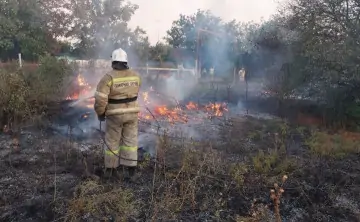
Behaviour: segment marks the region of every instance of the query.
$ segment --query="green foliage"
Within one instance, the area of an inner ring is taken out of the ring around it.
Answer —
[[[263,151],[259,151],[259,153],[254,157],[253,158],[253,162],[255,170],[260,173],[267,173],[274,168],[275,164],[279,161],[279,157],[277,153],[276,152],[270,153],[272,154],[266,155]]]
[[[325,132],[314,132],[311,137],[307,140],[306,144],[309,146],[310,150],[314,155],[322,157],[339,158],[343,158],[350,154],[357,154],[360,152],[359,143],[359,138],[352,135],[344,134],[338,133],[340,134],[329,134]]]
[[[161,65],[164,61],[165,62],[170,60],[171,47],[162,43],[158,43],[154,46],[150,47],[149,54],[149,58],[153,61],[159,62]]]
[[[286,8],[286,16],[282,16],[281,20],[285,27],[293,32],[297,33],[297,39],[291,42],[292,52],[298,59],[291,62],[296,65],[297,75],[303,76],[297,85],[306,85],[307,87],[303,89],[302,93],[311,92],[310,96],[317,99],[320,103],[324,104],[324,112],[328,122],[333,123],[352,122],[355,116],[349,116],[353,112],[348,112],[349,108],[354,106],[360,95],[358,91],[359,86],[358,65],[358,60],[357,56],[360,50],[359,44],[356,44],[360,30],[358,24],[360,20],[358,16],[359,5],[356,1],[334,0],[320,0],[311,2],[304,0],[291,2]]]
[[[241,164],[232,164],[230,167],[230,174],[232,178],[233,181],[235,181],[237,187],[241,189],[242,188],[243,188],[245,178],[245,174],[248,173],[249,170],[247,169],[246,165],[239,163]]]
[[[266,154],[264,151],[259,151],[257,155],[253,157],[253,164],[256,172],[258,173],[267,175],[270,174],[274,175],[278,175],[291,172],[295,169],[296,165],[296,163],[292,160],[282,155],[281,155],[278,151],[274,150]]]
[[[349,118],[355,120],[358,124],[360,120],[360,104],[355,102],[351,104],[346,108],[346,113]]]
[[[47,50],[50,42],[47,40],[46,31],[41,27],[44,22],[41,5],[37,4],[35,0],[23,1],[10,1],[0,0],[0,58],[3,59],[16,58],[18,53],[21,51],[25,59],[32,60],[36,60],[39,56],[44,54]]]
[[[37,71],[28,77],[33,81],[29,82],[32,89],[37,89],[36,94],[37,101],[44,103],[51,101],[56,101],[64,99],[69,93],[65,90],[70,77],[73,73],[73,69],[67,64],[63,60],[58,60],[53,57],[48,56],[40,58],[40,65]]]
[[[71,1],[69,6],[73,23],[70,30],[66,35],[74,38],[80,41],[76,45],[76,54],[85,58],[109,58],[113,49],[121,47],[127,50],[133,50],[140,57],[144,57],[138,50],[147,50],[149,46],[148,40],[145,35],[145,31],[139,28],[132,30],[128,28],[127,24],[130,20],[132,16],[138,8],[138,6],[124,1],[125,0],[109,0],[101,1],[81,0]]]
[[[63,62],[59,61],[52,57],[42,57],[40,67],[33,72],[27,72],[23,70],[9,71],[4,69],[0,70],[0,107],[2,107],[0,114],[3,124],[17,126],[22,123],[30,121],[35,117],[43,115],[49,103],[58,101],[64,99],[66,94],[66,85],[73,72],[71,68]]]
[[[286,148],[286,142],[291,134],[290,127],[286,122],[274,120],[261,120],[262,124],[260,129],[251,132],[249,135],[253,142],[258,142],[265,141],[265,146],[270,146],[267,151],[261,150],[259,151],[253,156],[252,161],[255,171],[260,174],[271,175],[277,175],[285,173],[289,173],[293,171],[295,166],[296,166],[296,162],[287,156]]]
[[[242,32],[240,24],[235,21],[233,21],[226,23],[220,18],[215,16],[209,11],[203,11],[199,10],[194,14],[189,16],[181,15],[179,19],[173,22],[171,29],[167,33],[166,41],[174,48],[181,48],[185,49],[189,52],[191,52],[191,57],[194,61],[198,55],[201,67],[208,69],[211,67],[215,67],[215,72],[222,71],[233,68],[238,62],[242,41]]]
[[[7,60],[17,58],[17,54],[21,52],[24,60],[37,61],[40,57],[49,53],[52,54],[64,53],[64,43],[58,41],[56,37],[64,37],[79,40],[74,49],[65,51],[84,58],[108,58],[113,49],[120,46],[130,51],[137,58],[130,58],[133,60],[144,60],[148,51],[149,45],[148,39],[145,35],[145,31],[139,28],[132,30],[128,28],[127,24],[138,7],[133,4],[127,3],[123,0],[110,0],[102,1],[80,0],[67,2],[54,0],[34,0],[22,1],[16,0],[12,1],[0,0],[0,59]]]
[[[0,107],[2,107],[2,113],[0,113],[3,120],[7,122],[6,126],[10,122],[18,121],[29,117],[33,111],[29,103],[28,99],[31,93],[31,90],[26,81],[21,70],[14,72],[10,73],[3,71],[5,70],[0,70],[0,86],[1,84],[0,91]]]

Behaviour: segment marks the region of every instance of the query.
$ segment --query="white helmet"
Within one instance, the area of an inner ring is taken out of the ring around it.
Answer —
[[[112,61],[113,62],[117,61],[120,62],[128,62],[128,58],[127,54],[123,49],[119,48],[120,49],[117,49],[112,52],[112,57],[111,55]]]

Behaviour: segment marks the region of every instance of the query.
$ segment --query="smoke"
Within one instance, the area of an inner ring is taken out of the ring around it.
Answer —
[[[68,105],[71,107],[75,107],[94,97],[96,90],[95,86],[92,90],[88,91],[87,90],[84,94],[80,94],[78,99],[70,104]]]
[[[193,91],[196,85],[196,81],[191,81],[191,76],[186,76],[185,79],[176,79],[176,77],[175,76],[171,76],[165,80],[165,92],[167,96],[173,97],[177,100],[181,101],[187,98]]]
[[[146,153],[150,154],[151,157],[156,157],[157,155],[157,148],[159,141],[159,136],[155,135],[157,134],[149,133],[140,133],[138,137],[138,146],[144,148],[142,149],[146,151]]]
[[[242,67],[247,67],[250,72],[255,73],[256,72],[263,76],[266,75],[266,67],[275,67],[278,71],[284,62],[284,56],[276,55],[271,55],[271,51],[256,48],[251,41],[256,36],[252,36],[257,30],[252,29],[246,31],[250,26],[243,26],[235,22],[226,22],[215,16],[205,12],[205,17],[200,18],[196,24],[196,27],[189,30],[184,30],[186,36],[197,36],[197,31],[203,30],[200,35],[199,49],[200,67],[208,72],[211,67],[215,68],[215,75],[228,78],[233,80],[234,70],[237,78],[237,71]],[[185,77],[178,80],[176,71],[168,71],[165,75],[158,72],[150,72],[150,77],[142,78],[143,86],[152,86],[155,90],[160,92],[170,98],[174,98],[180,101],[185,100],[192,95],[197,85],[197,82],[192,73],[188,72],[181,73]],[[95,37],[97,42],[100,47],[96,50],[97,55],[93,58],[101,58],[110,59],[111,51],[118,47],[122,47],[128,54],[130,67],[134,68],[144,64],[144,56],[138,52],[142,51],[135,47],[138,42],[133,39],[133,44],[130,36],[124,34],[121,38],[117,39],[109,38],[111,31],[106,28],[102,28],[97,31]],[[204,135],[204,129],[200,129],[196,126],[192,124],[187,124],[179,125],[175,127],[164,124],[163,129],[170,130],[170,134],[181,134],[185,137],[200,138]],[[97,83],[106,72],[110,70],[110,60],[108,68],[101,70],[91,70],[86,73],[86,80]],[[86,100],[94,95],[95,91],[95,85],[93,85],[93,90],[81,96],[77,102],[70,104],[74,107],[79,106]],[[258,92],[262,90],[261,84],[249,84],[249,91],[254,92]],[[87,119],[90,128],[98,124],[96,118]],[[242,54],[246,48],[251,54],[251,59],[246,60]],[[263,57],[272,56],[271,60],[277,64],[268,65]],[[139,136],[140,143],[150,143],[151,137],[144,139],[143,136]],[[152,106],[161,105],[167,105],[165,100],[159,100]],[[176,62],[179,63],[188,62],[190,58],[182,59]],[[146,107],[141,107],[143,113],[147,112]],[[154,83],[150,80],[160,76]],[[194,68],[194,63],[185,65]],[[136,46],[145,48],[146,46],[140,44]],[[150,64],[154,61],[146,61]],[[245,107],[237,107],[241,110]],[[125,28],[124,32],[130,31]],[[240,102],[238,106],[243,106]],[[257,25],[253,27],[259,28]]]

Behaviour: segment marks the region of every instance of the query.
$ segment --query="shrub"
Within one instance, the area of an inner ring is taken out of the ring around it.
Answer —
[[[25,68],[16,70],[2,69],[0,71],[0,106],[2,109],[0,113],[0,117],[2,121],[2,128],[5,124],[10,128],[15,128],[23,123],[40,116],[44,115],[48,104],[65,98],[68,91],[66,87],[71,80],[72,73],[74,73],[72,67],[61,61],[59,61],[52,57],[41,57],[39,68],[32,72],[28,72]]]
[[[334,134],[329,134],[325,132],[314,132],[311,136],[306,142],[309,147],[312,154],[323,157],[338,158],[343,158],[350,154],[356,154],[360,153],[360,149],[358,145],[360,140],[358,133],[352,133],[346,132]]]

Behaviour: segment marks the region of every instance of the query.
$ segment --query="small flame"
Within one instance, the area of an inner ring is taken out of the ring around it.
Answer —
[[[142,95],[143,95],[143,99],[146,104],[150,104],[149,100],[149,96],[148,92],[143,92]]]
[[[191,115],[191,111],[196,111],[198,110],[206,113],[210,116],[215,116],[219,117],[224,115],[224,112],[227,112],[228,110],[225,103],[210,103],[206,105],[200,105],[194,102],[190,102],[183,107],[183,110],[180,106],[171,107],[164,105],[155,106],[150,112],[146,113],[141,112],[138,114],[139,119],[148,120],[152,120],[157,118],[161,118],[173,124],[173,123],[177,122],[184,123],[188,122],[190,119],[194,121],[199,120],[198,117],[194,117]],[[86,81],[84,77],[80,74],[78,74],[75,84],[76,83],[79,90],[70,95],[65,99],[71,100],[78,99],[83,95],[87,95],[92,88]],[[152,103],[149,93],[154,91],[154,87],[150,87],[149,91],[141,92],[139,97],[140,101],[139,102],[147,105]],[[88,108],[93,108],[95,100],[95,98],[87,99],[84,105]],[[88,118],[88,113],[81,117],[84,119]],[[188,110],[190,112],[184,112]]]
[[[198,109],[197,103],[196,105],[194,102],[189,102],[186,106],[186,108],[190,110],[194,110]]]
[[[84,77],[80,74],[78,74],[77,79],[78,85],[81,86],[87,86],[88,85],[85,80]]]
[[[155,110],[155,112],[159,114],[160,115],[166,115],[168,112],[168,110],[166,106],[159,106],[161,107],[157,107]]]
[[[215,116],[219,116],[217,117],[223,116],[223,112],[228,110],[225,103],[222,104],[218,103],[211,103],[207,105],[206,104],[206,108],[210,113],[211,111],[214,115]]]
[[[70,95],[66,97],[66,100],[75,100],[79,99],[82,95],[86,95],[87,94],[91,91],[92,87],[87,83],[84,77],[80,74],[78,74],[76,79],[76,83],[77,87],[76,87],[78,90]]]

